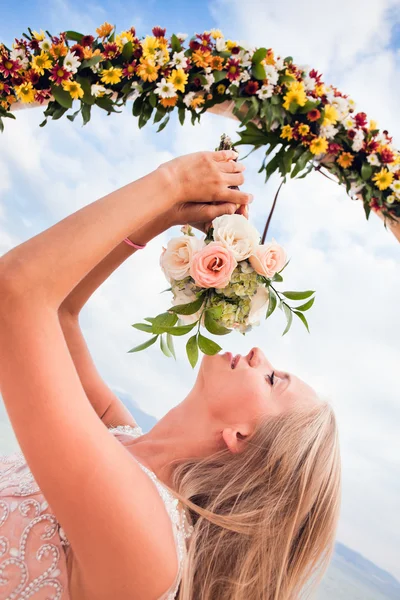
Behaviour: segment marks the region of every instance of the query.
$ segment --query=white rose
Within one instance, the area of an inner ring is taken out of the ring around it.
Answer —
[[[184,235],[176,238],[173,238],[169,241],[160,258],[160,265],[165,274],[168,281],[175,280],[181,280],[188,276],[191,262],[194,254],[203,248],[205,244],[203,239],[199,239],[194,236]]]
[[[260,241],[260,235],[256,228],[242,215],[236,214],[231,215],[225,215],[215,218],[212,223],[214,230],[213,234],[214,240],[221,243],[230,250],[238,262],[246,259],[254,253]]]
[[[249,315],[247,321],[247,325],[258,325],[262,317],[266,314],[269,301],[269,293],[267,289],[264,285],[260,285],[257,290],[256,294],[253,295],[251,299],[251,303]]]
[[[191,289],[187,286],[182,290],[173,290],[174,296],[172,303],[174,307],[182,304],[186,304],[196,301],[197,297]],[[200,308],[196,313],[189,315],[178,315],[183,324],[186,325],[192,324],[198,320],[202,312],[203,308]]]

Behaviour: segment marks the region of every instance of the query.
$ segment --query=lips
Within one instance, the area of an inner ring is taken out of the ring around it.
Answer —
[[[231,364],[231,368],[234,370],[241,358],[241,355],[239,354],[232,359]]]

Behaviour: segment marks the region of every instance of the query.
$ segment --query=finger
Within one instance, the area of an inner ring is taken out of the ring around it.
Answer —
[[[223,176],[223,181],[229,186],[240,186],[244,183],[245,179],[243,173],[224,173]]]
[[[248,205],[244,204],[246,205],[239,205],[234,213],[244,216],[247,220],[249,215]]]
[[[235,160],[239,156],[238,152],[237,152],[233,150],[219,150],[213,152],[213,159],[218,162],[224,161]]]
[[[221,202],[230,202],[236,204],[250,204],[253,200],[253,195],[242,191],[237,189],[223,188],[218,194],[218,198],[215,198],[216,201]]]
[[[233,214],[237,208],[235,204],[228,202],[223,202],[214,204],[208,203],[196,204],[196,216],[194,217],[196,222],[208,223],[212,221],[217,217],[227,214]],[[193,218],[193,210],[192,212],[192,220]]]
[[[231,173],[236,173],[244,171],[247,167],[241,162],[237,162],[233,160],[229,160],[229,161],[219,163],[219,168],[222,172]]]

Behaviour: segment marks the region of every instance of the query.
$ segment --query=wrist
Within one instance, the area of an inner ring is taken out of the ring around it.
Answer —
[[[160,165],[155,171],[160,179],[163,189],[164,196],[166,203],[163,209],[166,211],[172,208],[176,204],[183,201],[182,186],[182,179],[179,175],[177,166],[174,160],[172,160]]]

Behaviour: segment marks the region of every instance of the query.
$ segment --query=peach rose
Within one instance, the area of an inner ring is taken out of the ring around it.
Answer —
[[[269,278],[273,277],[275,273],[281,270],[285,264],[286,260],[286,254],[284,249],[272,238],[272,242],[258,246],[255,252],[249,259],[251,265],[257,273],[266,277]]]
[[[190,267],[190,275],[198,286],[206,288],[222,288],[228,285],[233,271],[238,264],[232,253],[225,246],[218,242],[211,242],[198,252],[194,254]]]
[[[204,239],[199,239],[194,236],[184,235],[179,237],[173,238],[169,241],[166,249],[164,249],[160,258],[160,265],[168,281],[175,280],[181,280],[188,276],[189,276],[189,270],[193,255],[205,246]]]

